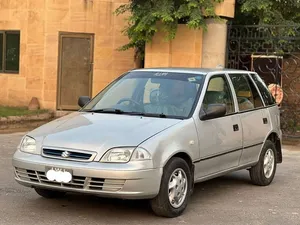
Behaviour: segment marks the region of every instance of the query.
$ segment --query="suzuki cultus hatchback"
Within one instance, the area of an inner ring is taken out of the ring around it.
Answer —
[[[62,197],[66,192],[77,192],[124,199],[149,199],[153,210],[158,215],[168,217],[178,217],[186,208],[193,190],[194,183],[205,181],[237,170],[248,169],[253,183],[262,186],[270,185],[274,177],[277,164],[282,162],[280,118],[279,108],[259,75],[253,72],[230,70],[187,69],[163,68],[133,70],[121,76],[110,84],[94,98],[80,97],[78,103],[82,108],[78,111],[53,121],[30,132],[24,136],[13,158],[16,181],[23,185],[34,188],[39,195],[48,198]]]

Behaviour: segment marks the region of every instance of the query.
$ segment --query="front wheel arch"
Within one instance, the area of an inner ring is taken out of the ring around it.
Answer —
[[[175,158],[180,158],[186,161],[190,169],[191,173],[191,177],[192,179],[191,184],[190,195],[192,195],[194,190],[194,180],[195,166],[192,160],[192,159],[188,153],[181,151],[179,152],[177,152],[170,156],[171,157],[167,160],[165,162],[163,166],[164,167],[166,166],[171,159],[177,157]]]
[[[168,162],[173,158],[176,157],[181,158],[186,161],[189,166],[190,169],[193,176],[194,176],[195,165],[194,164],[191,157],[188,153],[182,151],[178,152],[177,152],[170,156],[168,160],[166,160],[163,166],[164,168]]]
[[[180,168],[180,169],[185,170],[184,171],[186,175],[187,187],[186,191],[189,191],[191,188],[191,184],[192,176],[188,163],[182,158],[176,157],[172,157],[167,163],[164,167],[164,171],[162,177],[162,181],[160,185],[160,190],[158,194],[155,198],[151,199],[150,202],[152,209],[156,215],[161,216],[172,218],[181,215],[187,206],[190,197],[189,193],[185,192],[185,196],[184,200],[181,204],[181,205],[175,208],[171,205],[168,195],[168,191],[170,187],[168,186],[170,177],[173,172]],[[179,189],[180,191],[180,187],[179,185]]]

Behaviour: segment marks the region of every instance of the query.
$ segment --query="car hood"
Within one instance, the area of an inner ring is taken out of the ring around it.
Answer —
[[[110,148],[124,146],[137,146],[145,140],[170,127],[180,122],[182,120],[172,119],[158,118],[124,115],[109,114],[91,113],[77,112],[53,121],[34,130],[27,135],[36,138],[39,146],[43,146],[59,148],[75,149],[93,151],[102,154]]]

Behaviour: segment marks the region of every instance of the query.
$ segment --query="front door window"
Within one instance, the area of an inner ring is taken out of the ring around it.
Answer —
[[[209,82],[209,83],[204,99],[202,106],[204,110],[206,110],[207,106],[211,104],[225,104],[227,109],[226,115],[231,114],[235,112],[234,105],[234,103],[231,90],[226,79],[224,75],[217,75],[219,76],[212,77]]]

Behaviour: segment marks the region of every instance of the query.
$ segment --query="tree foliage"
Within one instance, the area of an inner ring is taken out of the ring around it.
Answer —
[[[145,43],[151,41],[153,36],[158,30],[158,26],[160,25],[166,34],[166,38],[170,40],[175,37],[178,25],[182,23],[186,24],[188,27],[193,29],[206,28],[205,19],[207,17],[216,17],[214,9],[216,3],[222,2],[224,0],[132,0],[127,4],[121,5],[116,11],[117,16],[129,12],[128,24],[124,30],[124,34],[129,37],[129,43],[121,47],[121,50],[126,50],[130,48],[143,48]]]
[[[300,0],[236,0],[236,15],[234,21],[235,24],[245,24],[249,25],[254,24],[258,24],[293,25],[300,23]]]
[[[130,48],[136,48],[137,56],[143,58],[145,43],[150,42],[157,31],[161,28],[166,34],[166,38],[169,40],[174,38],[177,30],[178,24],[185,24],[192,29],[206,28],[205,19],[209,17],[218,18],[215,14],[215,5],[225,0],[130,0],[128,4],[121,5],[115,12],[118,15],[128,13],[128,21],[123,33],[129,37],[129,42],[120,48],[120,50],[126,50]],[[236,0],[236,14],[233,23],[246,25],[257,24],[276,24],[287,25],[300,24],[300,0]]]

